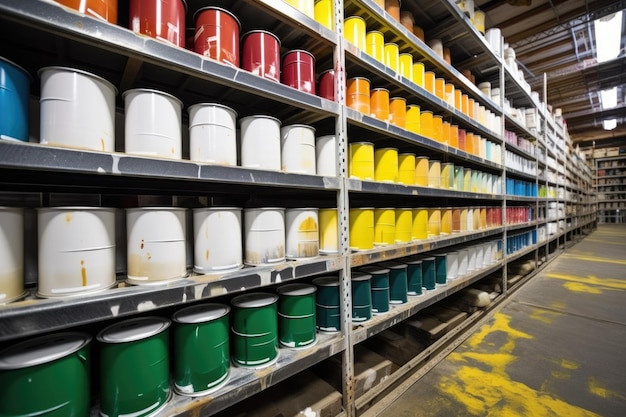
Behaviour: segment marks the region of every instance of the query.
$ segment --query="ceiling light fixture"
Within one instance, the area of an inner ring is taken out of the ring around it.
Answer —
[[[596,54],[597,62],[600,63],[616,58],[619,54],[620,50],[622,19],[622,11],[621,11],[594,21]]]

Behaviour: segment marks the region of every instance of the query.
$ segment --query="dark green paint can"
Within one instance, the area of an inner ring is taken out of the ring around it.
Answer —
[[[405,258],[401,261],[407,265],[407,294],[410,296],[417,296],[422,295],[422,260],[414,258]]]
[[[422,259],[422,271],[423,287],[427,290],[434,290],[436,286],[435,261],[435,257],[427,257]]]
[[[443,286],[447,285],[447,276],[446,257],[446,253],[442,254],[435,254],[435,269],[436,285]]]
[[[316,321],[317,329],[322,332],[333,333],[339,332],[341,329],[340,301],[339,278],[332,276],[326,276],[317,278],[312,281],[317,287],[316,298]]]
[[[390,261],[381,263],[378,265],[389,269],[390,301],[391,304],[405,304],[408,300],[407,296],[408,290],[407,265],[403,263]]]
[[[389,276],[389,269],[373,265],[371,266],[366,266],[358,268],[360,272],[371,275],[371,288],[372,310],[372,314],[380,314],[388,312],[390,308],[390,299]]]
[[[371,319],[372,313],[371,281],[371,275],[352,270],[351,287],[352,285],[352,322],[363,322]]]
[[[276,289],[279,295],[278,306],[278,319],[279,341],[281,345],[291,348],[303,348],[311,346],[316,343],[316,287],[312,285],[299,283],[295,283],[282,286]]]

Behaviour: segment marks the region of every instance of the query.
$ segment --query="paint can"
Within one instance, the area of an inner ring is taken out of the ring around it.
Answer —
[[[95,207],[56,207],[37,209],[38,222],[38,297],[61,297],[74,296],[101,291],[110,288],[116,284],[115,252],[115,209]]]
[[[115,131],[114,127],[115,111],[115,97],[118,91],[111,83],[96,75],[77,69],[62,67],[44,67],[38,71],[41,81],[40,112],[40,143],[49,145],[111,152],[115,151]]]
[[[285,243],[285,208],[265,207],[267,208],[250,208],[244,209],[244,242],[245,248],[244,263],[257,266],[275,264],[286,260]]]
[[[374,144],[370,142],[354,142],[349,144],[348,176],[351,178],[356,178],[364,180],[374,180],[375,174],[375,159]]]
[[[129,19],[130,29],[134,32],[168,42],[181,48],[185,48],[185,18],[187,7],[186,2],[181,0],[130,0],[129,13]]]
[[[281,82],[284,84],[303,92],[311,94],[316,94],[315,87],[316,87],[315,78],[315,58],[312,53],[304,50],[292,50],[284,54],[282,61]]]
[[[434,72],[430,71],[425,71],[424,74],[424,88],[430,93],[434,95],[435,93],[435,81],[436,77]]]
[[[325,99],[332,101],[337,101],[336,97],[335,88],[336,90],[335,69],[329,69],[322,72],[319,76],[318,87],[317,91],[319,96]]]
[[[302,13],[313,19],[315,15],[315,8],[313,0],[284,0],[289,4],[295,8]]]
[[[469,168],[464,167],[463,174],[463,190],[466,192],[471,192],[472,190],[472,174],[473,170]]]
[[[461,213],[462,209],[458,208],[454,208],[450,211],[452,211],[452,233],[460,233],[461,231]]]
[[[319,252],[322,254],[331,254],[338,253],[339,249],[338,236],[338,225],[337,208],[323,208],[318,211],[319,223]]]
[[[389,268],[388,269],[375,265],[374,265],[360,267],[358,271],[360,273],[367,274],[371,276],[370,282],[371,288],[372,312],[374,315],[388,312],[390,308]]]
[[[316,286],[300,283],[294,283],[281,286],[276,289],[279,295],[278,306],[278,339],[280,344],[286,347],[296,349],[310,347],[316,343]]]
[[[455,92],[455,88],[453,84],[447,83],[445,85],[445,97],[444,101],[449,105],[454,108]]]
[[[351,281],[352,297],[352,322],[363,322],[372,318],[372,306],[371,275],[356,271],[352,271]]]
[[[415,154],[411,153],[402,153],[398,155],[398,178],[397,182],[401,184],[408,185],[414,185],[415,181],[415,175],[416,161]]]
[[[412,241],[412,227],[413,223],[412,208],[396,208],[395,211],[396,226],[395,229],[395,243],[408,243]]]
[[[337,171],[337,141],[335,135],[328,135],[324,136],[316,137],[315,147],[316,159],[316,171],[317,175],[336,177],[338,176]]]
[[[385,88],[375,88],[370,90],[370,115],[384,122],[388,122],[390,113],[389,91]]]
[[[243,267],[242,256],[242,227],[241,208],[226,207],[193,208],[194,246],[194,272],[202,274],[221,273],[236,270]]]
[[[409,33],[412,33],[414,24],[415,23],[413,15],[410,11],[401,11],[400,14],[400,20],[401,25],[405,27]]]
[[[477,253],[477,249],[474,245],[467,247],[468,253],[468,262],[467,273],[471,273],[475,272],[478,268],[476,263]]]
[[[123,97],[125,104],[125,152],[129,154],[151,156],[174,159],[182,159],[182,102],[175,97],[165,92],[149,89],[132,89],[124,92]]]
[[[350,108],[365,114],[370,115],[370,82],[368,79],[361,77],[354,77],[347,80],[347,86],[346,105]]]
[[[385,11],[394,19],[398,22],[400,22],[400,0],[384,0]]]
[[[469,208],[465,207],[461,209],[461,213],[460,222],[461,232],[465,232],[468,231],[468,218]]]
[[[443,286],[447,285],[447,272],[446,257],[446,253],[440,254],[433,254],[435,259],[435,283],[439,286]]]
[[[397,182],[398,172],[398,152],[397,148],[377,148],[374,153],[374,177],[375,181],[393,183]]]
[[[189,146],[190,160],[220,165],[237,166],[236,121],[237,113],[229,107],[215,103],[199,103],[188,107],[189,119]]]
[[[174,324],[174,389],[179,394],[187,396],[197,396],[209,394],[220,388],[228,381],[230,367],[229,328],[229,306],[213,303],[206,303],[184,308],[176,312],[172,317]]]
[[[3,388],[0,392],[0,414],[4,416],[38,416],[45,415],[51,417],[82,416],[90,416],[90,344],[91,338],[88,334],[75,332],[64,332],[37,337],[11,345],[0,352],[0,384]]]
[[[425,88],[425,67],[423,63],[421,62],[414,62],[413,65],[413,78],[411,81],[415,83],[417,85],[422,88]]]
[[[420,115],[420,127],[421,131],[420,132],[421,135],[430,139],[434,139],[435,135],[433,123],[433,119],[434,119],[432,111],[422,111]]]
[[[432,188],[441,188],[441,162],[437,160],[433,160],[429,160],[428,182],[428,186]]]
[[[462,277],[467,275],[468,273],[469,259],[469,252],[466,247],[458,250],[458,277]]]
[[[268,31],[262,30],[253,30],[246,33],[242,36],[241,59],[242,68],[256,75],[276,82],[280,82],[280,71],[281,67],[280,56],[280,41],[276,35]]]
[[[412,231],[412,240],[423,240],[428,238],[428,209],[424,208],[414,208],[412,211],[413,218]]]
[[[484,35],[485,33],[485,16],[484,12],[481,11],[476,9],[474,12],[474,16],[473,17],[472,22],[474,26],[480,33]]]
[[[408,80],[413,80],[413,56],[409,53],[399,53],[399,72],[401,76]]]
[[[280,129],[281,138],[281,170],[285,172],[312,175],[316,174],[315,130],[312,126],[300,124],[284,126]]]
[[[334,13],[333,0],[314,0],[314,19],[323,26],[327,28],[332,31],[334,31]]]
[[[393,245],[395,242],[396,231],[395,210],[394,208],[374,208],[374,245],[381,246]]]
[[[0,56],[0,106],[3,110],[0,116],[0,135],[26,142],[29,140],[29,101],[31,76],[26,70],[14,63]]]
[[[455,165],[454,168],[454,187],[452,187],[458,191],[466,191],[464,187],[464,167],[459,165]]]
[[[435,78],[435,95],[440,99],[445,102],[445,79],[436,77],[438,78]]]
[[[493,257],[493,253],[491,248],[491,244],[488,242],[483,244],[483,262],[484,266],[488,266],[492,265],[495,261]]]
[[[24,214],[22,208],[0,207],[0,278],[0,304],[8,303],[21,298],[26,295],[24,288]]]
[[[406,116],[405,129],[415,134],[421,134],[421,119],[420,106],[418,105],[412,104],[407,106],[406,111]]]
[[[441,235],[448,235],[452,234],[452,209],[450,208],[442,208],[441,211]]]
[[[313,279],[312,283],[317,287],[316,296],[316,322],[317,330],[326,333],[335,333],[341,331],[340,301],[339,278],[332,276],[326,276]]]
[[[290,259],[296,259],[314,257],[319,255],[319,239],[318,212],[318,208],[289,208],[285,210],[286,246],[286,257]]]
[[[344,36],[347,41],[354,45],[357,49],[365,51],[366,49],[366,25],[365,21],[362,17],[358,16],[350,16],[344,19]]]
[[[422,273],[423,287],[427,290],[434,290],[436,287],[436,278],[435,263],[436,257],[427,257],[422,259]]]
[[[389,112],[390,114],[389,119],[389,123],[401,128],[405,128],[406,124],[406,99],[401,97],[394,97],[390,99],[389,108]]]
[[[229,11],[219,7],[210,6],[201,8],[196,11],[193,17],[195,24],[195,35],[194,48],[195,52],[213,60],[238,67],[240,66],[239,47],[240,32],[241,26],[239,21],[236,16]]]
[[[484,263],[484,246],[481,244],[477,244],[479,245],[475,245],[476,260],[475,263],[476,270],[480,270],[481,269],[485,266]]]
[[[254,292],[234,297],[231,301],[232,309],[231,330],[232,346],[231,359],[237,366],[260,368],[273,364],[278,358],[278,319],[277,308],[278,296],[273,294],[260,292]]]
[[[368,250],[373,248],[374,244],[374,223],[374,208],[349,208],[349,245],[352,250]]]
[[[455,251],[446,253],[446,275],[447,281],[451,281],[457,279],[459,275],[459,263],[458,261],[459,253]]]
[[[449,146],[450,138],[450,132],[451,126],[449,122],[445,121],[443,121],[443,126],[441,142]]]
[[[402,258],[401,262],[407,265],[407,295],[412,296],[417,296],[422,295],[422,260],[418,258],[414,257]]]
[[[443,117],[440,115],[434,115],[433,118],[433,139],[438,142],[443,143]]]
[[[394,72],[399,73],[399,47],[397,43],[384,43],[384,64],[389,68],[393,70]]]
[[[428,238],[439,237],[441,233],[441,208],[428,208]]]
[[[281,122],[275,117],[264,115],[255,115],[240,118],[241,134],[241,163],[242,167],[261,169],[273,171],[280,171],[281,167],[281,136],[280,132]]]
[[[105,328],[97,336],[100,346],[100,414],[108,416],[151,416],[162,410],[171,396],[169,376],[169,320],[161,317],[139,317],[121,321]]]
[[[403,304],[407,302],[408,286],[407,265],[401,262],[389,261],[387,262],[382,262],[378,264],[381,267],[389,269],[390,304]]]
[[[415,185],[425,187],[427,187],[429,183],[429,158],[424,156],[416,156],[415,179]]]
[[[366,53],[372,57],[379,62],[384,64],[384,43],[385,45],[383,32],[375,31],[370,31],[366,33]]]
[[[434,53],[436,55],[443,59],[443,44],[441,39],[435,39],[430,39],[427,43],[428,45]]]
[[[103,21],[106,21],[112,24],[117,24],[118,12],[118,0],[55,0],[56,2],[76,10],[79,12]]]
[[[441,177],[440,184],[441,188],[446,189],[454,189],[454,163],[442,163],[441,166]]]

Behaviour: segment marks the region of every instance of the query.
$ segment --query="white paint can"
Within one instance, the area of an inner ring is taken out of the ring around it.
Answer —
[[[315,257],[319,255],[319,233],[318,212],[318,208],[287,208],[285,214],[286,240],[286,257],[292,259]]]
[[[115,251],[115,209],[94,207],[57,207],[55,208],[38,208],[38,297],[59,297],[76,296],[108,289],[116,284]]]
[[[469,246],[468,249],[468,266],[467,271],[468,273],[472,273],[478,269],[476,263],[477,254],[477,250],[476,246]]]
[[[127,268],[128,282],[135,285],[148,284],[160,284],[181,278],[187,275],[186,258],[186,223],[185,208],[167,207],[141,207],[137,208],[127,209]]]
[[[199,103],[188,107],[189,119],[189,146],[190,160],[220,165],[237,166],[236,111],[224,105],[215,103]]]
[[[281,122],[276,118],[264,115],[255,115],[240,118],[241,134],[241,165],[244,167],[276,171],[280,171],[281,167],[281,158],[280,147],[281,149],[280,130]]]
[[[446,276],[447,280],[456,280],[459,276],[459,252],[454,251],[452,252],[446,252]]]
[[[468,273],[469,252],[466,248],[464,249],[460,249],[458,252],[458,277],[462,277],[467,275]]]
[[[281,127],[281,169],[285,172],[316,175],[315,129],[311,126],[299,124]]]
[[[335,135],[325,135],[317,138],[315,147],[316,157],[316,171],[318,175],[336,177],[338,176],[337,169],[337,149],[336,151],[337,141]]]
[[[260,266],[279,263],[286,259],[285,250],[285,208],[265,207],[267,208],[252,208],[244,209],[244,243],[245,247],[244,264]]]
[[[484,266],[484,245],[480,244],[479,245],[475,245],[476,257],[476,261],[475,266],[477,270],[482,269]]]
[[[0,304],[11,302],[24,296],[25,295],[24,286],[24,216],[22,208],[0,207]]]
[[[100,77],[85,71],[71,68],[54,66],[41,68],[38,73],[41,79],[40,112],[40,143],[49,145],[111,152],[115,151],[115,97],[118,91],[111,83]]]
[[[220,273],[236,270],[243,267],[242,217],[240,208],[225,207],[193,208],[194,250],[194,271],[201,274]]]
[[[182,102],[175,97],[165,92],[149,89],[132,89],[124,92],[123,96],[125,104],[125,152],[129,154],[176,159],[182,159],[182,124],[181,120]]]
[[[489,266],[493,264],[494,263],[493,254],[491,249],[491,245],[489,242],[483,244],[483,262],[484,266]]]

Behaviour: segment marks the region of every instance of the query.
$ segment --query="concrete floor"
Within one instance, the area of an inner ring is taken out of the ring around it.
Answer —
[[[601,225],[598,229],[578,244],[570,248],[522,288],[482,327],[416,383],[380,415],[387,417],[421,417],[510,416],[549,417],[626,416],[626,225]]]

